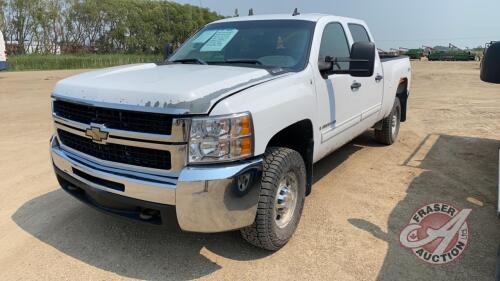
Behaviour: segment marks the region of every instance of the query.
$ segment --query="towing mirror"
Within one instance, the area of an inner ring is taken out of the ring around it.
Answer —
[[[376,48],[374,43],[370,42],[357,42],[353,44],[351,51],[349,73],[350,71],[351,76],[358,77],[371,77],[374,72],[375,58]]]
[[[486,50],[483,61],[482,61],[480,77],[482,81],[492,83],[500,84],[500,42],[498,42],[493,44]]]
[[[318,65],[320,72],[327,75],[336,74],[349,74],[354,77],[371,77],[374,72],[375,59],[376,49],[374,43],[368,42],[357,42],[352,45],[351,53],[349,58],[335,58],[327,55],[324,62],[319,62]],[[348,61],[349,65],[349,69],[341,69],[339,63]],[[340,69],[333,69],[335,65]]]

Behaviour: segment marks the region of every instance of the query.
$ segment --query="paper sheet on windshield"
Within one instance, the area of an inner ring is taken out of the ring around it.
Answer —
[[[224,29],[222,30],[218,30],[208,41],[200,50],[202,52],[212,52],[221,51],[232,39],[238,32],[238,30],[236,29]]]

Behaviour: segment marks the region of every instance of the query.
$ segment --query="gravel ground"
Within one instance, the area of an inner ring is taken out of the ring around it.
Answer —
[[[280,251],[271,254],[243,243],[237,232],[207,235],[172,232],[107,216],[85,206],[70,197],[60,190],[54,177],[48,152],[48,140],[53,130],[50,109],[50,92],[56,81],[80,71],[16,72],[0,73],[0,229],[0,280],[77,280],[154,279],[185,280],[198,278],[212,280],[434,280],[493,280],[497,248],[500,241],[500,223],[496,215],[498,149],[500,136],[500,86],[479,82],[479,63],[441,62],[413,62],[414,80],[409,106],[408,121],[402,125],[398,142],[390,147],[379,146],[372,140],[372,132],[367,132],[315,165],[315,182],[312,193],[307,199],[301,222],[294,238]],[[469,246],[457,261],[443,266],[429,265],[420,261],[408,250],[399,245],[399,233],[419,206],[442,200],[461,208],[473,209],[468,221],[471,230]]]

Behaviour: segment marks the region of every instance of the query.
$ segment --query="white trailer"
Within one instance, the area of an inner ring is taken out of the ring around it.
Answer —
[[[8,66],[7,61],[7,54],[5,42],[2,31],[0,31],[0,71],[2,70],[6,70]]]

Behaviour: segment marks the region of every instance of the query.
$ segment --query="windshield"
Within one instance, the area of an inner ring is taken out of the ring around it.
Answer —
[[[298,70],[305,68],[308,58],[315,22],[296,20],[262,20],[260,21],[240,21],[210,24],[190,38],[167,62],[172,63],[178,62],[183,63],[216,64],[227,64],[250,67],[279,68]]]

